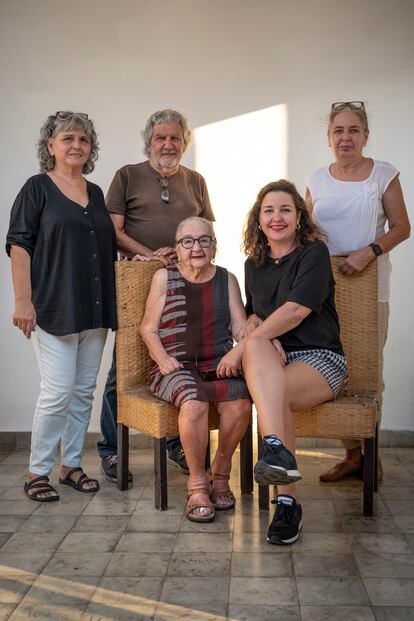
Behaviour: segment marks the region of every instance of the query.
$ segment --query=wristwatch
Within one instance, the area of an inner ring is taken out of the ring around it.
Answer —
[[[370,243],[369,245],[372,249],[376,257],[380,256],[382,253],[383,252],[381,247],[378,244],[374,243]]]

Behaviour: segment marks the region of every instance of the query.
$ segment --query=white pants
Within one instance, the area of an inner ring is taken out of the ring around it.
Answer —
[[[58,447],[61,441],[61,463],[70,468],[79,466],[86,432],[90,419],[94,391],[108,329],[94,329],[64,336],[53,336],[37,326],[32,338],[41,375],[40,392],[34,416],[31,445],[30,472],[40,475],[48,475],[53,467]]]

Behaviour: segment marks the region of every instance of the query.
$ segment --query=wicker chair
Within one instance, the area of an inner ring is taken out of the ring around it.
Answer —
[[[336,283],[336,305],[340,321],[341,339],[347,359],[349,368],[348,382],[337,400],[325,403],[309,410],[294,413],[295,436],[302,437],[340,439],[363,439],[364,449],[363,496],[363,515],[373,515],[373,490],[377,491],[378,416],[381,385],[380,372],[378,307],[377,284],[377,262],[373,261],[362,273],[345,276],[338,269],[340,257],[332,257],[333,272]],[[263,508],[268,506],[269,487],[259,486],[259,505]],[[261,446],[260,440],[258,447],[260,452]]]
[[[147,384],[150,367],[150,360],[148,352],[139,334],[138,329],[141,323],[153,274],[164,265],[160,261],[144,262],[121,261],[115,264],[116,280],[118,323],[116,338],[117,388],[118,400],[118,489],[125,490],[128,486],[128,428],[132,428],[154,438],[155,506],[159,510],[167,509],[168,501],[166,449],[166,435],[178,435],[178,409],[167,402],[155,398],[151,393]],[[241,461],[240,472],[242,493],[251,493],[253,489],[252,433],[250,425],[240,445]],[[209,429],[217,429],[219,418],[215,407],[211,406],[209,414]]]

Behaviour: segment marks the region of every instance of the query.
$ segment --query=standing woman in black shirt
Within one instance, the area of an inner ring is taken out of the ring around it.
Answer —
[[[264,442],[263,456],[255,466],[255,480],[261,484],[273,484],[278,486],[275,515],[268,531],[267,540],[274,544],[289,544],[298,539],[302,521],[302,509],[298,502],[295,482],[301,478],[295,458],[295,439],[291,411],[306,409],[336,397],[347,374],[347,367],[339,337],[339,326],[334,300],[334,280],[332,275],[329,253],[318,228],[312,220],[304,201],[292,183],[282,180],[270,183],[260,190],[256,201],[248,215],[244,238],[244,247],[247,257],[245,268],[248,322],[245,337],[220,363],[218,372],[235,374],[241,360],[248,387],[256,407],[260,429]]]
[[[81,492],[94,493],[100,488],[97,480],[88,478],[80,467],[82,447],[89,422],[97,376],[108,329],[116,327],[114,264],[116,257],[116,239],[112,223],[105,206],[101,189],[84,178],[83,174],[92,172],[98,153],[97,135],[87,114],[62,111],[49,116],[41,129],[38,151],[41,173],[30,178],[19,192],[12,209],[6,249],[11,258],[15,301],[13,323],[29,340],[32,335],[41,377],[40,392],[34,416],[29,471],[24,490],[32,500],[43,502],[59,500],[59,493],[49,483],[48,476],[53,466],[59,444],[61,444],[61,468],[59,481]]]

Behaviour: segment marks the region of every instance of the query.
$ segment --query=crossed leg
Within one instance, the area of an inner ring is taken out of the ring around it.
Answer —
[[[250,337],[246,343],[243,358],[243,368],[247,383],[257,411],[259,427],[262,437],[273,434],[280,438],[285,446],[294,454],[295,450],[295,440],[292,411],[306,409],[332,399],[332,391],[327,381],[316,369],[305,363],[298,362],[285,366],[280,356],[269,340],[259,337]],[[297,494],[295,484],[278,487],[278,492],[287,494],[297,499]]]

